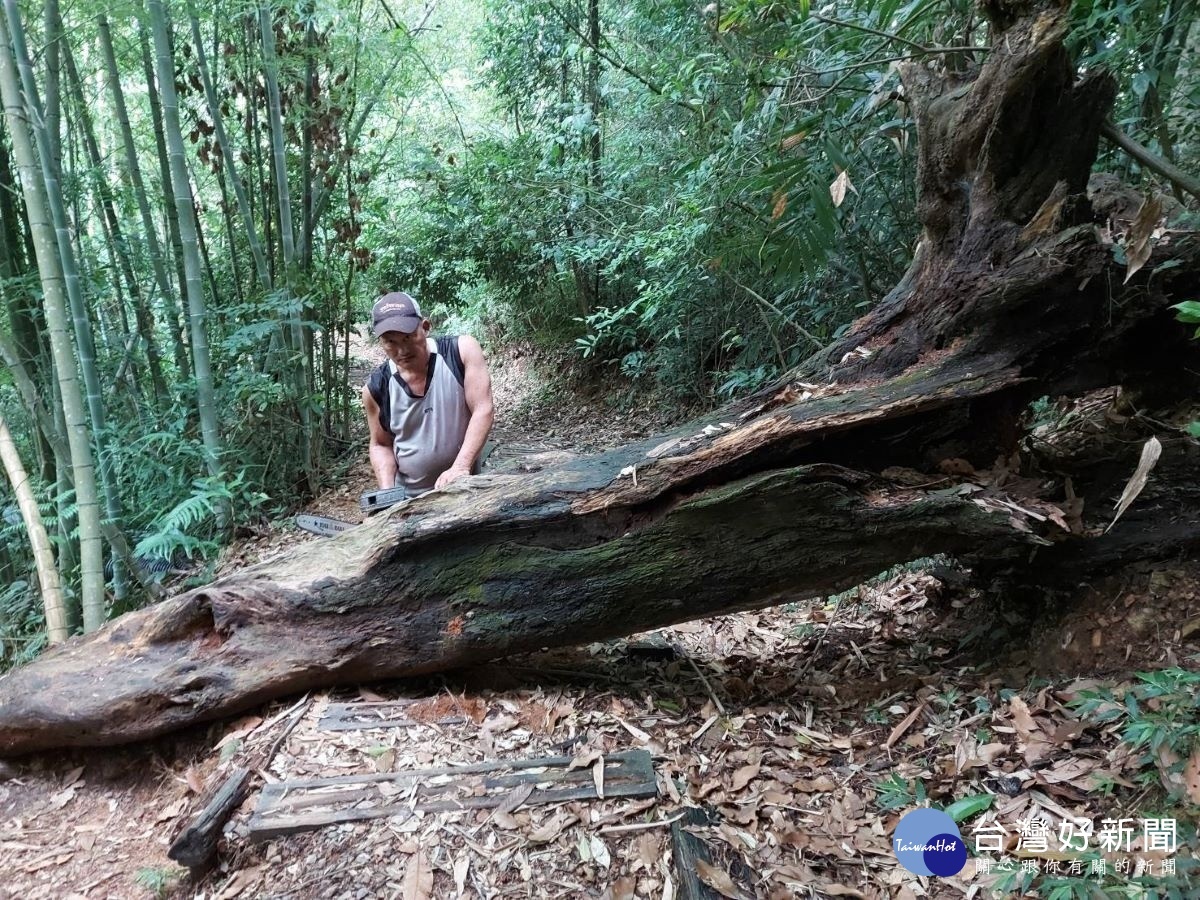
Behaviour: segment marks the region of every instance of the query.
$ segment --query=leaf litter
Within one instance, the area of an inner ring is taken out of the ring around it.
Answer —
[[[716,618],[610,643],[518,657],[452,677],[375,685],[318,695],[261,776],[276,781],[563,755],[602,789],[605,757],[634,747],[651,750],[660,791],[654,799],[597,798],[530,807],[515,790],[500,809],[400,815],[370,822],[344,823],[251,846],[244,838],[254,793],[227,826],[220,866],[197,883],[175,882],[175,897],[331,897],[677,897],[681,882],[673,861],[672,827],[682,827],[704,843],[711,857],[702,879],[721,895],[777,899],[806,895],[867,898],[987,896],[988,877],[972,872],[926,884],[899,867],[889,844],[899,816],[924,798],[964,816],[963,835],[980,822],[1041,818],[1054,830],[1069,818],[1110,818],[1141,792],[1144,774],[1115,721],[1076,716],[1073,702],[1106,681],[1060,677],[1031,683],[1029,667],[1009,663],[987,640],[971,642],[985,600],[950,597],[931,574],[904,572],[841,597]],[[0,845],[9,875],[0,897],[145,896],[135,877],[141,869],[168,869],[167,836],[201,788],[276,739],[293,704],[288,702],[213,728],[190,753],[147,748],[23,763],[0,786]],[[331,732],[319,728],[327,704],[400,700],[412,727]],[[1178,795],[1200,800],[1200,756],[1162,754],[1153,776]],[[1148,636],[1138,664],[1169,664],[1195,651],[1199,630]],[[1194,570],[1187,578],[1152,574],[1150,581],[1193,608],[1199,596]],[[708,824],[683,826],[678,816],[692,806],[705,808]],[[99,762],[123,755],[129,767],[122,777],[105,772]],[[1123,599],[1110,610],[1092,611],[1093,621],[1139,609]],[[416,802],[421,786],[392,786],[402,802]],[[381,793],[363,804],[399,802]],[[1112,659],[1131,666],[1124,646]]]

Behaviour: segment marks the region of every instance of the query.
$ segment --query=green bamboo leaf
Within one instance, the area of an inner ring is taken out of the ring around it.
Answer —
[[[960,823],[991,807],[995,798],[993,794],[984,794],[965,797],[953,803],[944,810],[956,823]]]
[[[1200,301],[1185,301],[1169,307],[1176,310],[1178,320],[1190,324],[1195,324],[1200,323]]]

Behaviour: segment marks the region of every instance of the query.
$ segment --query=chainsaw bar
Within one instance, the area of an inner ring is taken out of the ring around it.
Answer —
[[[321,536],[333,536],[355,526],[359,523],[325,517],[309,515],[297,515],[294,520],[297,526],[302,529]]]
[[[318,535],[329,537],[340,533],[361,523],[304,514],[295,516],[294,521],[299,528]],[[409,498],[404,487],[365,492],[360,499],[360,506],[366,516],[371,516]]]

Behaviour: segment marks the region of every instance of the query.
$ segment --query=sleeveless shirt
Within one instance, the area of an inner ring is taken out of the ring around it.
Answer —
[[[378,405],[380,425],[393,436],[393,449],[397,462],[397,485],[405,487],[408,494],[413,496],[433,489],[438,476],[452,465],[461,449],[470,417],[465,397],[464,369],[456,335],[427,339],[430,352],[425,391],[422,396],[414,395],[391,360],[386,360],[372,372],[367,387]]]

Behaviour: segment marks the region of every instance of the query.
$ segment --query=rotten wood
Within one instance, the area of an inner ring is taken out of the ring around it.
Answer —
[[[216,787],[198,815],[183,830],[168,850],[169,858],[193,870],[205,869],[210,866],[217,853],[217,847],[225,823],[248,795],[251,770],[237,766]]]
[[[711,824],[710,814],[701,808],[690,808],[682,819],[671,824],[672,854],[675,869],[679,882],[679,900],[721,900],[721,894],[700,879],[698,860],[713,865],[713,859],[706,843],[690,831],[686,830],[687,826],[702,827]]]
[[[199,812],[188,818],[168,849],[168,857],[197,873],[205,871],[215,862],[224,825],[245,800],[251,789],[251,780],[266,768],[312,704],[312,697],[306,697],[274,719],[287,718],[286,724],[265,749],[252,752],[246,765],[235,767],[205,792],[198,800]]]

